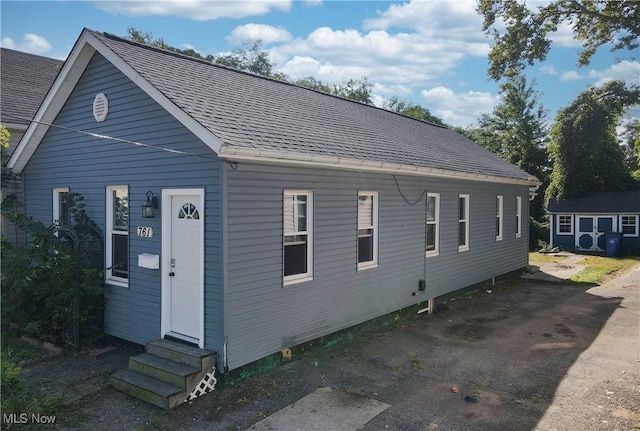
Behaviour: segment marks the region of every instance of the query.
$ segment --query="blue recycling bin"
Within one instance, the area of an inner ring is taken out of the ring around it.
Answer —
[[[621,241],[623,234],[618,232],[609,232],[605,234],[606,246],[606,253],[607,257],[614,257],[620,254],[621,246]]]

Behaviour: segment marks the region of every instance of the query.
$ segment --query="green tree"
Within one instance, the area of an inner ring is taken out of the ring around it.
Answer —
[[[591,87],[582,93],[568,106],[559,111],[551,131],[551,140],[548,149],[553,161],[553,171],[551,177],[551,183],[547,190],[546,197],[570,198],[583,195],[591,192],[624,190],[632,185],[631,175],[625,163],[625,156],[616,134],[616,127],[627,108],[640,103],[640,89],[636,87],[628,88],[622,81],[611,81],[599,88]]]
[[[6,166],[8,162],[8,153],[10,134],[8,130],[4,125],[0,125],[0,162],[2,171],[1,174],[2,185],[4,186],[11,178],[11,175]]]
[[[326,93],[332,94],[332,88],[330,85],[318,80],[314,76],[309,76],[304,78],[300,79],[295,82],[296,85],[312,89]]]
[[[480,132],[476,136],[475,142],[489,149],[508,161],[543,181],[547,175],[550,167],[545,148],[549,133],[546,123],[546,112],[540,101],[540,93],[534,90],[535,80],[529,86],[524,75],[517,75],[500,85],[500,101],[490,114],[483,114],[479,121]]]
[[[372,91],[373,84],[370,83],[367,77],[363,77],[356,79],[349,79],[340,84],[333,85],[332,93],[338,96],[373,106]]]
[[[161,38],[154,39],[151,32],[144,32],[134,28],[135,27],[127,27],[128,39],[138,43],[141,43],[165,50],[207,61],[213,61],[214,57],[210,54],[204,56],[191,48],[183,50],[169,45]]]
[[[527,65],[532,65],[536,60],[545,61],[551,45],[548,35],[556,31],[560,23],[572,25],[575,39],[582,42],[583,48],[577,63],[582,66],[589,64],[591,58],[600,46],[612,44],[611,50],[635,50],[639,47],[640,25],[640,3],[635,0],[555,0],[538,7],[536,11],[531,11],[523,0],[481,0],[477,8],[478,13],[484,17],[483,31],[494,38],[494,43],[489,54],[490,65],[488,73],[493,80],[516,75]],[[506,26],[506,30],[503,34],[499,29],[503,22]]]
[[[383,108],[390,110],[390,111],[398,113],[431,123],[443,126],[447,126],[447,124],[440,118],[434,115],[426,108],[421,105],[402,100],[396,96],[394,96],[384,103]]]
[[[635,180],[640,180],[640,120],[636,119],[633,119],[624,125],[624,130],[621,137],[621,144],[625,154],[625,163],[628,169]]]
[[[243,43],[246,49],[236,49],[230,54],[215,58],[214,63],[231,67],[237,69],[250,72],[258,75],[270,77],[274,76],[274,64],[270,62],[268,52],[262,49],[262,40],[248,40]]]

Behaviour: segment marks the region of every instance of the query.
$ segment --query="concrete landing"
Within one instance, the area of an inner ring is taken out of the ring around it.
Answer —
[[[568,254],[568,256],[560,262],[556,263],[552,262],[545,262],[538,266],[530,265],[527,271],[520,278],[552,282],[565,280],[580,272],[586,268],[586,265],[578,264],[587,256],[571,254]],[[567,254],[566,252],[561,255]]]
[[[246,431],[265,431],[269,430],[286,431],[314,430],[351,431],[356,431],[391,405],[363,396],[342,391],[335,391],[327,387],[318,389],[299,400],[257,423]]]

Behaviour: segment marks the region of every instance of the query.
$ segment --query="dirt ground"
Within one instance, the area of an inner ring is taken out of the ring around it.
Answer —
[[[243,430],[322,386],[375,398],[392,406],[365,426],[363,430],[531,430],[555,409],[556,392],[580,358],[598,338],[600,332],[613,314],[627,307],[631,313],[626,337],[638,332],[637,297],[631,310],[628,300],[618,294],[607,295],[606,285],[594,294],[592,285],[573,285],[527,280],[513,280],[447,303],[434,315],[415,315],[399,321],[392,327],[356,337],[326,349],[312,352],[270,372],[243,381],[235,387],[225,387],[170,411],[165,411],[120,393],[108,385],[108,378],[114,372],[127,366],[128,357],[139,352],[141,347],[123,343],[115,350],[94,359],[85,353],[66,353],[62,359],[35,365],[25,371],[32,392],[60,395],[68,406],[55,413],[57,429],[124,430]],[[607,380],[606,369],[603,379],[576,389],[588,394],[598,403],[580,429],[607,430],[640,429],[640,352],[636,352],[636,364],[623,364],[626,374]],[[635,275],[615,292],[638,296],[637,268]],[[565,414],[584,415],[591,408],[583,403],[575,410],[567,407],[572,396],[570,388],[565,404]],[[570,417],[566,428],[559,426],[539,429],[572,429]]]

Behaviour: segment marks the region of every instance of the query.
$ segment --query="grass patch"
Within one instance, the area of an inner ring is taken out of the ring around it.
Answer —
[[[560,263],[564,261],[568,256],[560,256],[552,254],[548,254],[536,252],[529,252],[529,264],[544,263]]]
[[[586,256],[579,264],[588,266],[584,270],[569,278],[570,281],[577,283],[591,283],[600,284],[610,275],[616,272],[625,270],[631,267],[640,261],[640,256],[613,258],[615,257],[590,256]]]

